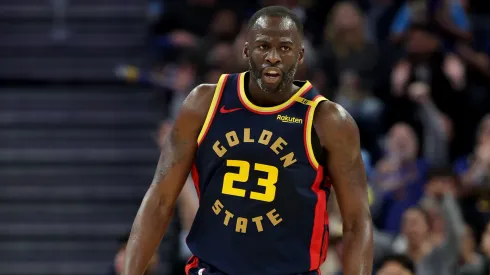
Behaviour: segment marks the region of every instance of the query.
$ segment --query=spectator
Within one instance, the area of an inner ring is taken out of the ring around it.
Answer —
[[[212,20],[215,10],[217,0],[187,0],[167,3],[164,11],[158,22],[153,28],[153,32],[160,37],[159,41],[159,45],[165,47],[167,52],[166,59],[171,60],[173,55],[178,54],[181,48],[188,48],[195,47],[206,33],[208,29],[208,25]]]
[[[490,129],[490,115],[486,115],[481,121],[476,136],[476,143],[474,147],[473,153],[456,161],[454,168],[457,174],[461,177],[463,188],[461,195],[461,202],[466,219],[475,232],[475,236],[479,236],[485,231],[486,220],[490,219]]]
[[[456,183],[452,180],[442,177],[437,174],[433,174],[426,186],[424,199],[422,200],[420,206],[410,208],[403,214],[402,229],[402,233],[399,237],[390,239],[386,236],[383,236],[375,238],[375,245],[380,249],[385,249],[385,253],[393,252],[402,253],[406,253],[414,262],[416,266],[416,275],[443,274],[454,274],[458,263],[459,251],[464,229],[464,224],[456,198]],[[383,234],[381,232],[377,232],[378,236]]]
[[[449,145],[452,134],[451,122],[447,116],[440,111],[434,103],[430,95],[430,89],[428,85],[421,82],[414,82],[408,87],[407,92],[410,99],[417,104],[416,111],[419,115],[419,119],[422,125],[422,130],[424,145],[424,156],[430,165],[446,166],[449,159]]]
[[[469,21],[463,7],[459,1],[459,0],[407,0],[403,6],[400,9],[394,20],[391,28],[392,36],[392,40],[396,45],[403,40],[412,24],[421,24],[431,26],[439,31],[451,36],[456,39],[469,40],[471,36],[469,32]]]
[[[463,184],[466,186],[479,185],[486,184],[490,179],[490,113],[481,120],[480,125],[477,131],[477,139],[475,148],[472,156],[462,158],[456,161],[456,171],[462,176]]]
[[[476,275],[483,274],[485,263],[483,256],[476,252],[476,241],[474,236],[473,231],[470,226],[466,225],[465,232],[462,241],[460,255],[460,265],[458,271],[458,275]]]
[[[417,204],[423,193],[423,188],[426,178],[427,162],[422,158],[418,160],[419,144],[418,139],[412,127],[404,123],[398,123],[392,127],[388,135],[386,143],[386,151],[384,156],[376,165],[376,170],[373,180],[373,187],[376,193],[377,201],[378,206],[374,209],[379,209],[378,213],[373,213],[377,226],[381,229],[396,235],[399,231],[402,213],[408,208]]]
[[[367,40],[364,28],[364,16],[361,10],[351,2],[343,1],[334,5],[329,15],[325,29],[325,42],[322,48],[322,58],[323,68],[327,75],[329,89],[333,91],[338,87],[340,83],[341,75],[346,71],[353,71],[360,79],[364,88],[368,91],[372,90],[373,85],[372,81],[378,57],[376,45]]]
[[[327,90],[325,92],[326,96],[332,98],[349,111],[359,125],[365,148],[372,154],[374,159],[379,158],[380,152],[378,141],[381,131],[380,116],[383,110],[383,104],[379,99],[373,96],[372,91],[374,87],[374,71],[377,65],[378,58],[376,45],[368,41],[364,26],[364,16],[361,10],[351,2],[342,1],[334,5],[328,19],[325,29],[325,43],[322,49],[322,67],[326,75]]]
[[[485,260],[484,267],[484,271],[480,274],[485,274],[485,275],[490,273],[490,222],[487,222],[485,230],[482,236],[481,246],[481,250],[483,254]]]
[[[382,260],[376,273],[376,275],[414,275],[415,270],[414,265],[410,258],[402,254],[395,254],[386,257]]]

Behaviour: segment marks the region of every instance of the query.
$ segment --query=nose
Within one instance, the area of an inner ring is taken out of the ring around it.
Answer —
[[[268,53],[265,60],[269,63],[269,64],[274,65],[281,62],[281,58],[276,49],[272,48]]]

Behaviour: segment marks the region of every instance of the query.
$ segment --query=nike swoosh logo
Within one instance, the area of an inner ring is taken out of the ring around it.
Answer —
[[[222,106],[220,110],[220,112],[224,114],[233,112],[243,109],[241,108],[225,109],[225,106]]]

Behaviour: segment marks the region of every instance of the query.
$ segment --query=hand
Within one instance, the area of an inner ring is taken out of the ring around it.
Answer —
[[[459,58],[454,55],[448,55],[444,60],[443,67],[442,69],[448,78],[450,82],[454,89],[459,90],[463,89],[466,83],[465,82],[465,69],[462,63]]]
[[[170,34],[170,38],[173,44],[177,46],[186,47],[191,47],[195,45],[196,40],[194,36],[190,33],[185,31],[180,30],[176,31],[175,31]]]
[[[429,102],[431,100],[430,95],[430,89],[428,85],[424,83],[420,82],[415,82],[408,87],[408,95],[410,99],[417,103],[422,104]]]
[[[397,96],[401,96],[403,93],[403,89],[407,82],[410,76],[411,64],[406,61],[402,61],[394,68],[391,76],[391,80],[393,88],[393,93]]]

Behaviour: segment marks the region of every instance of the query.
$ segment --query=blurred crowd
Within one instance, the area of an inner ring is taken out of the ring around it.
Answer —
[[[305,28],[305,62],[298,70],[297,79],[307,79],[328,98],[340,104],[350,112],[357,122],[361,133],[363,156],[369,181],[369,196],[375,228],[375,274],[412,274],[423,275],[490,274],[490,144],[490,9],[483,0],[359,0],[355,1],[273,0],[251,1],[189,0],[152,0],[149,6],[151,34],[148,45],[152,58],[145,66],[124,65],[115,70],[121,78],[154,86],[158,98],[156,106],[162,112],[159,141],[164,138],[181,103],[191,89],[199,83],[216,83],[220,74],[246,71],[249,66],[242,57],[247,20],[259,8],[266,5],[283,5],[294,11],[303,21]],[[322,274],[341,274],[342,240],[342,223],[333,191],[329,201],[330,225],[330,252]],[[179,203],[182,227],[180,256],[184,259],[190,255],[183,241],[192,221],[196,200],[189,182]]]

